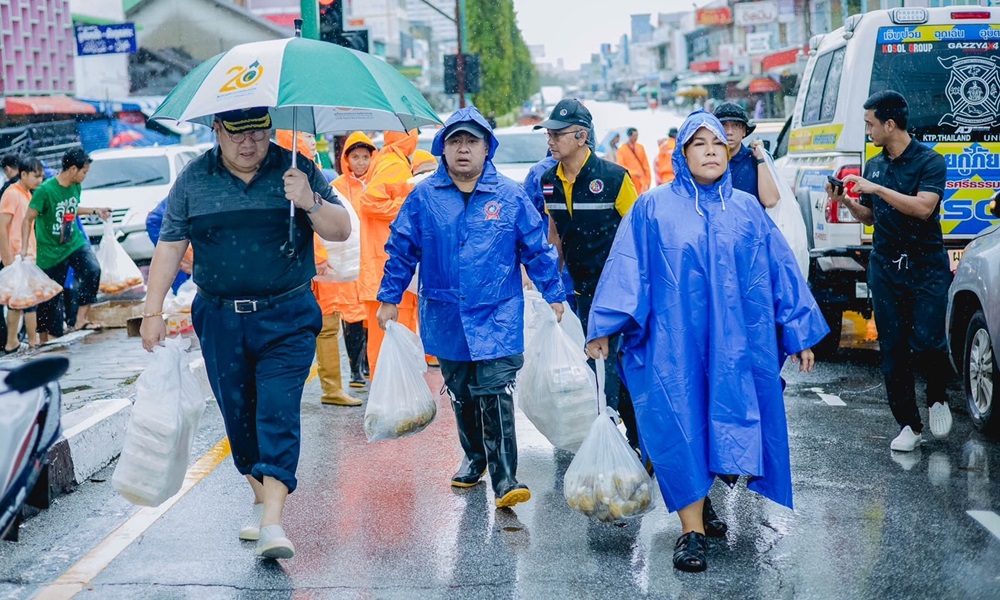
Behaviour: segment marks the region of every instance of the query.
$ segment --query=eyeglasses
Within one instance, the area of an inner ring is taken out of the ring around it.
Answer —
[[[255,142],[261,142],[269,137],[269,130],[252,130],[249,132],[242,132],[233,134],[222,128],[233,143],[239,144],[245,141],[248,137]]]
[[[566,135],[573,134],[586,130],[580,129],[570,131],[558,131],[548,130],[544,133],[548,138],[557,141]]]

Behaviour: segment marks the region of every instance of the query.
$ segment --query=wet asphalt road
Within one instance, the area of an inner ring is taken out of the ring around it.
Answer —
[[[532,489],[533,500],[512,510],[494,510],[488,484],[458,492],[447,484],[461,457],[449,404],[441,396],[437,420],[423,433],[400,440],[368,444],[362,431],[363,409],[321,406],[317,381],[308,384],[303,409],[303,446],[298,489],[288,500],[285,528],[297,549],[296,558],[276,564],[255,559],[252,543],[237,541],[237,532],[251,505],[250,492],[227,458],[91,580],[77,598],[125,599],[444,598],[869,598],[1000,599],[1000,540],[965,511],[1000,511],[1000,444],[975,434],[962,405],[960,388],[952,389],[955,425],[948,440],[931,440],[910,456],[892,456],[887,446],[897,429],[885,402],[876,354],[861,342],[807,376],[785,367],[796,511],[786,510],[748,491],[742,482],[732,491],[717,482],[711,496],[730,528],[727,538],[711,542],[706,574],[685,574],[671,568],[671,554],[681,526],[656,495],[656,509],[643,518],[619,524],[596,524],[567,508],[560,485],[572,455],[555,450],[519,415],[520,479]],[[20,543],[0,543],[0,598],[30,598],[76,565],[100,563],[93,548],[137,511],[112,490],[110,467],[25,525]],[[208,407],[191,460],[200,457],[224,436],[217,409]],[[829,406],[814,389],[840,397],[847,406]],[[442,381],[434,368],[427,377],[436,392]]]

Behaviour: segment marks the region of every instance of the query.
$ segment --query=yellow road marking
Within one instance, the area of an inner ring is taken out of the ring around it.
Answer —
[[[158,507],[143,507],[55,581],[44,588],[35,596],[35,600],[68,600],[88,587],[93,580],[132,543],[147,531],[146,530],[231,454],[228,438],[223,438],[188,469],[180,491]]]

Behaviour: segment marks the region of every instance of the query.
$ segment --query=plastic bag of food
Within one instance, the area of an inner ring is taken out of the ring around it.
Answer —
[[[524,366],[518,377],[518,405],[532,423],[555,447],[572,452],[577,451],[598,412],[597,394],[593,372],[589,366],[582,346],[578,345],[557,322],[553,311],[545,303],[545,308],[537,307],[541,323],[526,349]]]
[[[175,296],[174,301],[169,311],[164,307],[164,313],[191,313],[194,299],[197,294],[198,289],[193,280],[189,279],[179,287]]]
[[[168,338],[162,346],[156,347],[149,365],[136,381],[137,392],[124,442],[123,449],[112,477],[112,485],[127,501],[144,506],[158,506],[178,492],[183,483],[195,434],[206,404],[198,382],[185,359],[190,340],[181,338]]]
[[[603,522],[608,522],[641,515],[649,511],[652,503],[652,481],[626,440],[615,424],[618,420],[618,415],[613,409],[607,408],[602,399],[602,411],[594,421],[583,443],[567,470],[564,479],[564,495],[571,508],[587,516]],[[599,388],[603,388],[604,360],[598,360],[597,368]],[[598,393],[603,399],[603,389]]]
[[[101,268],[99,291],[105,294],[113,295],[121,293],[144,284],[144,278],[138,267],[117,240],[113,228],[112,222],[108,219],[104,224],[103,235],[96,254]]]
[[[51,299],[61,292],[63,288],[49,277],[34,263],[33,259],[25,259],[18,255],[14,257],[14,263],[0,271],[0,303],[16,310],[23,310],[35,306]]]
[[[329,270],[325,275],[315,277],[319,281],[341,283],[356,281],[360,272],[360,221],[354,209],[349,201],[337,192],[338,198],[349,215],[351,226],[351,232],[347,240],[340,242],[334,242],[321,239],[321,243],[328,253],[327,264]]]
[[[378,355],[378,369],[373,379],[365,413],[364,427],[368,442],[397,438],[421,431],[434,420],[437,408],[434,398],[423,376],[427,369],[424,352],[419,337],[397,322],[390,321],[386,323],[385,336]]]

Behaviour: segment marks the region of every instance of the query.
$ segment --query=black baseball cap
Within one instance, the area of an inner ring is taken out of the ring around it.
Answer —
[[[226,131],[233,134],[250,130],[270,129],[272,125],[270,116],[267,107],[255,107],[251,108],[241,109],[215,114],[219,120]]]
[[[577,125],[589,130],[593,128],[592,116],[590,112],[579,100],[571,98],[562,100],[555,105],[548,119],[533,128],[536,129],[547,129],[558,130]]]
[[[461,121],[452,126],[445,134],[444,139],[448,139],[459,132],[466,132],[479,139],[483,139],[489,134],[486,130],[473,121]]]
[[[732,121],[743,123],[745,125],[747,135],[753,132],[756,126],[755,124],[750,124],[747,113],[737,104],[731,102],[727,102],[718,106],[714,112],[714,116],[721,122]]]

